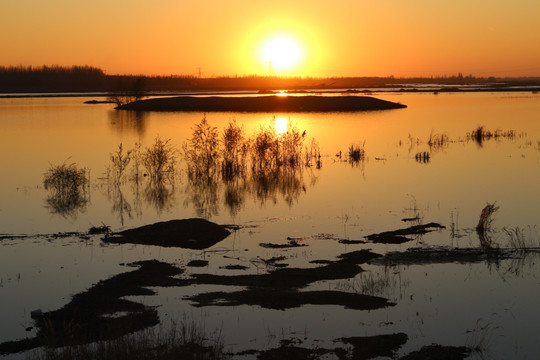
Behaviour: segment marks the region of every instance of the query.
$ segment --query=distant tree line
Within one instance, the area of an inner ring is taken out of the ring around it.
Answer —
[[[108,75],[100,68],[89,66],[78,66],[64,67],[55,65],[35,67],[27,66],[18,66],[0,67],[0,93],[47,92],[105,92],[117,94],[129,92],[138,96],[142,93],[165,91],[238,91],[243,90],[247,91],[320,89],[348,89],[394,87],[410,84],[439,84],[446,85],[487,84],[494,85],[503,83],[514,85],[540,85],[540,78],[522,78],[504,79],[492,77],[486,78],[476,77],[459,73],[454,76],[419,77],[415,78],[381,77],[334,77],[330,78],[300,77],[260,76],[255,75],[245,76],[229,76],[206,78],[201,78],[189,75],[152,76],[130,75]]]

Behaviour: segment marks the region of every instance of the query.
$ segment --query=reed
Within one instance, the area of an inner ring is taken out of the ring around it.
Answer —
[[[477,232],[485,233],[486,231],[490,230],[493,219],[492,216],[499,210],[499,206],[494,205],[497,203],[490,204],[488,203],[482,210],[480,216],[479,221],[476,227]]]
[[[446,147],[450,141],[449,137],[445,134],[437,134],[432,131],[428,139],[427,143],[431,150],[433,151],[437,151],[442,149]]]
[[[51,165],[44,175],[43,185],[45,189],[49,191],[49,195],[46,201],[51,212],[66,217],[76,217],[77,210],[82,209],[89,203],[89,186],[90,182],[89,175],[89,171],[85,168],[80,168],[74,163],[68,165],[64,163],[60,165]]]
[[[366,157],[365,144],[365,140],[361,145],[359,144],[351,144],[348,149],[348,158],[350,163],[358,163],[364,161]]]
[[[231,180],[241,174],[245,173],[247,165],[247,157],[250,147],[249,140],[245,137],[243,128],[242,128],[237,125],[235,120],[231,120],[222,133],[223,157],[221,164],[222,179],[227,180]]]
[[[216,172],[218,163],[220,147],[217,128],[210,125],[205,116],[201,119],[201,122],[195,125],[192,136],[184,147],[184,153],[188,163],[188,173],[190,177],[213,176]]]
[[[116,152],[110,154],[111,165],[108,169],[108,177],[115,183],[119,184],[121,181],[125,171],[127,168],[132,158],[131,155],[133,150],[124,151],[122,143],[120,143]]]
[[[31,358],[38,360],[69,360],[73,359],[86,360],[133,360],[173,359],[204,360],[223,359],[227,357],[224,351],[223,337],[219,329],[209,334],[205,332],[204,326],[188,320],[184,319],[180,322],[172,321],[170,327],[149,328],[130,335],[124,336],[116,339],[88,344],[68,346],[60,348],[48,347],[32,352]]]
[[[151,180],[157,182],[162,182],[166,180],[172,184],[176,170],[177,150],[171,143],[171,139],[161,139],[158,135],[154,141],[153,145],[145,150],[141,155],[142,164]]]
[[[498,140],[503,139],[514,139],[517,135],[515,130],[510,130],[504,131],[499,129],[492,131],[485,129],[484,126],[479,126],[471,132],[467,134],[467,138],[477,143],[481,147],[484,141],[492,139]]]

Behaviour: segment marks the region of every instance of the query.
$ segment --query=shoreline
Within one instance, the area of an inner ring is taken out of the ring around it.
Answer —
[[[363,94],[367,95],[381,93],[397,94],[408,93],[458,93],[525,92],[540,93],[540,86],[491,86],[447,85],[437,85],[430,86],[412,86],[410,85],[387,87],[334,88],[314,89],[294,89],[272,90],[197,90],[159,91],[149,91],[145,92],[145,97],[182,96],[215,96],[223,95],[227,96],[240,95],[265,95],[294,94],[307,95],[330,94]],[[68,97],[108,97],[112,93],[101,91],[56,92],[0,92],[0,99],[23,98],[45,98]]]

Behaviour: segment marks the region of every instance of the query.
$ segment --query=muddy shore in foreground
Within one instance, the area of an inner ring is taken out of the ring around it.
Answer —
[[[368,311],[397,305],[382,297],[352,292],[333,290],[305,290],[308,285],[325,280],[349,279],[364,271],[360,265],[367,264],[397,262],[404,256],[409,263],[422,263],[427,259],[446,262],[461,261],[473,262],[487,260],[481,251],[462,250],[467,256],[454,257],[447,248],[442,259],[433,259],[432,252],[439,254],[441,249],[426,249],[414,256],[407,252],[382,255],[366,249],[344,252],[335,258],[320,260],[320,266],[305,268],[287,268],[271,267],[265,272],[253,274],[222,275],[206,273],[185,274],[185,267],[154,260],[140,261],[128,265],[130,270],[99,282],[89,289],[74,296],[69,303],[60,309],[41,313],[34,317],[34,326],[38,329],[35,337],[0,343],[0,354],[10,354],[43,346],[53,348],[110,340],[154,326],[161,322],[157,309],[124,297],[136,295],[151,296],[157,292],[152,288],[167,287],[181,287],[203,285],[221,285],[234,287],[232,291],[201,292],[181,298],[196,307],[249,305],[269,309],[283,310],[308,305],[329,305],[362,311]],[[280,347],[264,350],[244,350],[235,354],[223,354],[224,356],[253,355],[261,359],[287,358],[310,359],[332,354],[341,359],[359,358],[368,359],[380,356],[394,357],[399,349],[409,340],[407,334],[396,333],[373,336],[358,336],[332,339],[337,346],[330,348],[319,348],[303,347],[303,339],[282,340]],[[174,246],[185,247],[185,243],[190,242],[188,248],[206,248],[206,239],[216,236],[210,243],[218,242],[229,234],[230,226],[219,225],[202,219],[184,219],[148,225],[111,235],[108,229],[103,230],[105,234],[101,241],[107,242],[119,235],[120,242],[169,247]],[[473,350],[464,346],[456,347],[434,344],[408,354],[403,359],[439,358],[444,359],[465,359]],[[368,240],[374,241],[393,236],[409,236],[444,228],[436,222],[367,236]],[[81,233],[73,236],[88,236]]]

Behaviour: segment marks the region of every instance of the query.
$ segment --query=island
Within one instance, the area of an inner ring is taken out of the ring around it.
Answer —
[[[144,99],[136,101],[117,107],[117,109],[124,110],[147,111],[174,111],[235,112],[348,112],[381,110],[405,108],[405,105],[368,96],[324,96],[318,95],[296,96],[286,96],[272,95],[270,96],[186,96]]]

